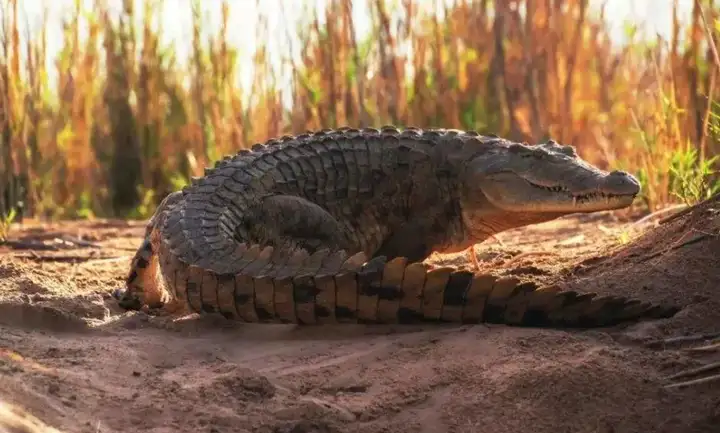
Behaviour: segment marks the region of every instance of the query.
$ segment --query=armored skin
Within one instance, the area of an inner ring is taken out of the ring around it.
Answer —
[[[168,194],[148,223],[144,240],[132,262],[125,288],[115,294],[122,306],[129,309],[149,307],[183,308],[196,313],[220,313],[229,319],[250,322],[313,324],[346,322],[353,323],[487,322],[529,326],[589,327],[610,325],[628,320],[670,317],[677,311],[676,307],[652,305],[631,299],[565,292],[510,277],[500,277],[447,267],[434,268],[422,263],[432,252],[460,252],[503,230],[548,221],[567,214],[629,207],[640,190],[638,180],[623,171],[605,172],[580,159],[573,148],[552,142],[531,146],[477,133],[445,129],[385,128],[342,128],[274,139],[223,159],[181,191]]]

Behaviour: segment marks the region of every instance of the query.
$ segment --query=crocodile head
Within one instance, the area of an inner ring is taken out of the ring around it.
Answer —
[[[469,229],[477,229],[482,224],[503,229],[546,221],[571,213],[585,213],[629,207],[640,191],[640,185],[637,179],[628,173],[620,171],[606,172],[586,162],[579,157],[572,146],[562,146],[551,140],[543,144],[532,146],[501,140],[500,144],[470,160],[464,187],[465,193],[462,202],[463,216]]]

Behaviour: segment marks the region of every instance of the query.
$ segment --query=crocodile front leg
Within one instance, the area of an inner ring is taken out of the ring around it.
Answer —
[[[425,221],[419,221],[415,220],[406,224],[400,229],[392,233],[375,253],[373,257],[385,256],[389,261],[398,257],[404,257],[410,262],[420,262],[426,259],[432,252],[432,243],[430,238],[426,234],[427,230]]]

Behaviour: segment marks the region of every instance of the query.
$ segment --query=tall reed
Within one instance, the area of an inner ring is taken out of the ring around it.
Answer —
[[[719,64],[714,48],[720,35],[720,13],[712,0],[696,0],[689,25],[682,26],[675,11],[671,38],[644,40],[629,26],[627,45],[612,42],[606,12],[592,9],[587,0],[461,0],[437,3],[432,9],[411,0],[327,0],[325,9],[310,9],[284,33],[272,33],[267,16],[257,16],[257,47],[236,47],[229,42],[228,27],[244,24],[230,21],[232,2],[212,3],[193,1],[189,59],[178,58],[176,46],[162,44],[161,2],[124,0],[121,14],[113,14],[102,0],[86,11],[77,0],[72,14],[63,20],[63,50],[48,59],[46,31],[20,39],[21,19],[17,0],[2,0],[0,59],[0,215],[17,207],[24,215],[52,217],[148,217],[157,202],[225,154],[278,135],[343,125],[376,126],[387,124],[466,128],[532,142],[551,138],[577,146],[582,156],[604,168],[623,168],[638,174],[644,185],[643,203],[651,210],[677,200],[682,178],[695,176],[712,185],[713,156],[720,152]],[[353,8],[362,1],[372,26],[369,35],[359,35]],[[203,8],[221,7],[221,26],[209,29],[203,17]],[[282,68],[273,68],[271,40],[281,41]],[[251,84],[245,87],[239,79],[245,67],[253,67]],[[238,62],[240,50],[253,49],[252,64]],[[48,80],[47,61],[51,60],[58,78],[55,87]],[[289,74],[290,87],[282,86],[285,73]]]

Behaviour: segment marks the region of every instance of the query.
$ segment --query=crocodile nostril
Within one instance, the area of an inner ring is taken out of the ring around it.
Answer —
[[[614,194],[639,194],[641,187],[639,180],[629,173],[619,170],[614,170],[606,178],[606,185],[609,191],[613,191]]]
[[[636,177],[629,173],[625,171],[620,170],[616,170],[611,172],[609,176],[618,180],[619,181],[625,181],[638,185],[640,184],[639,180]]]

